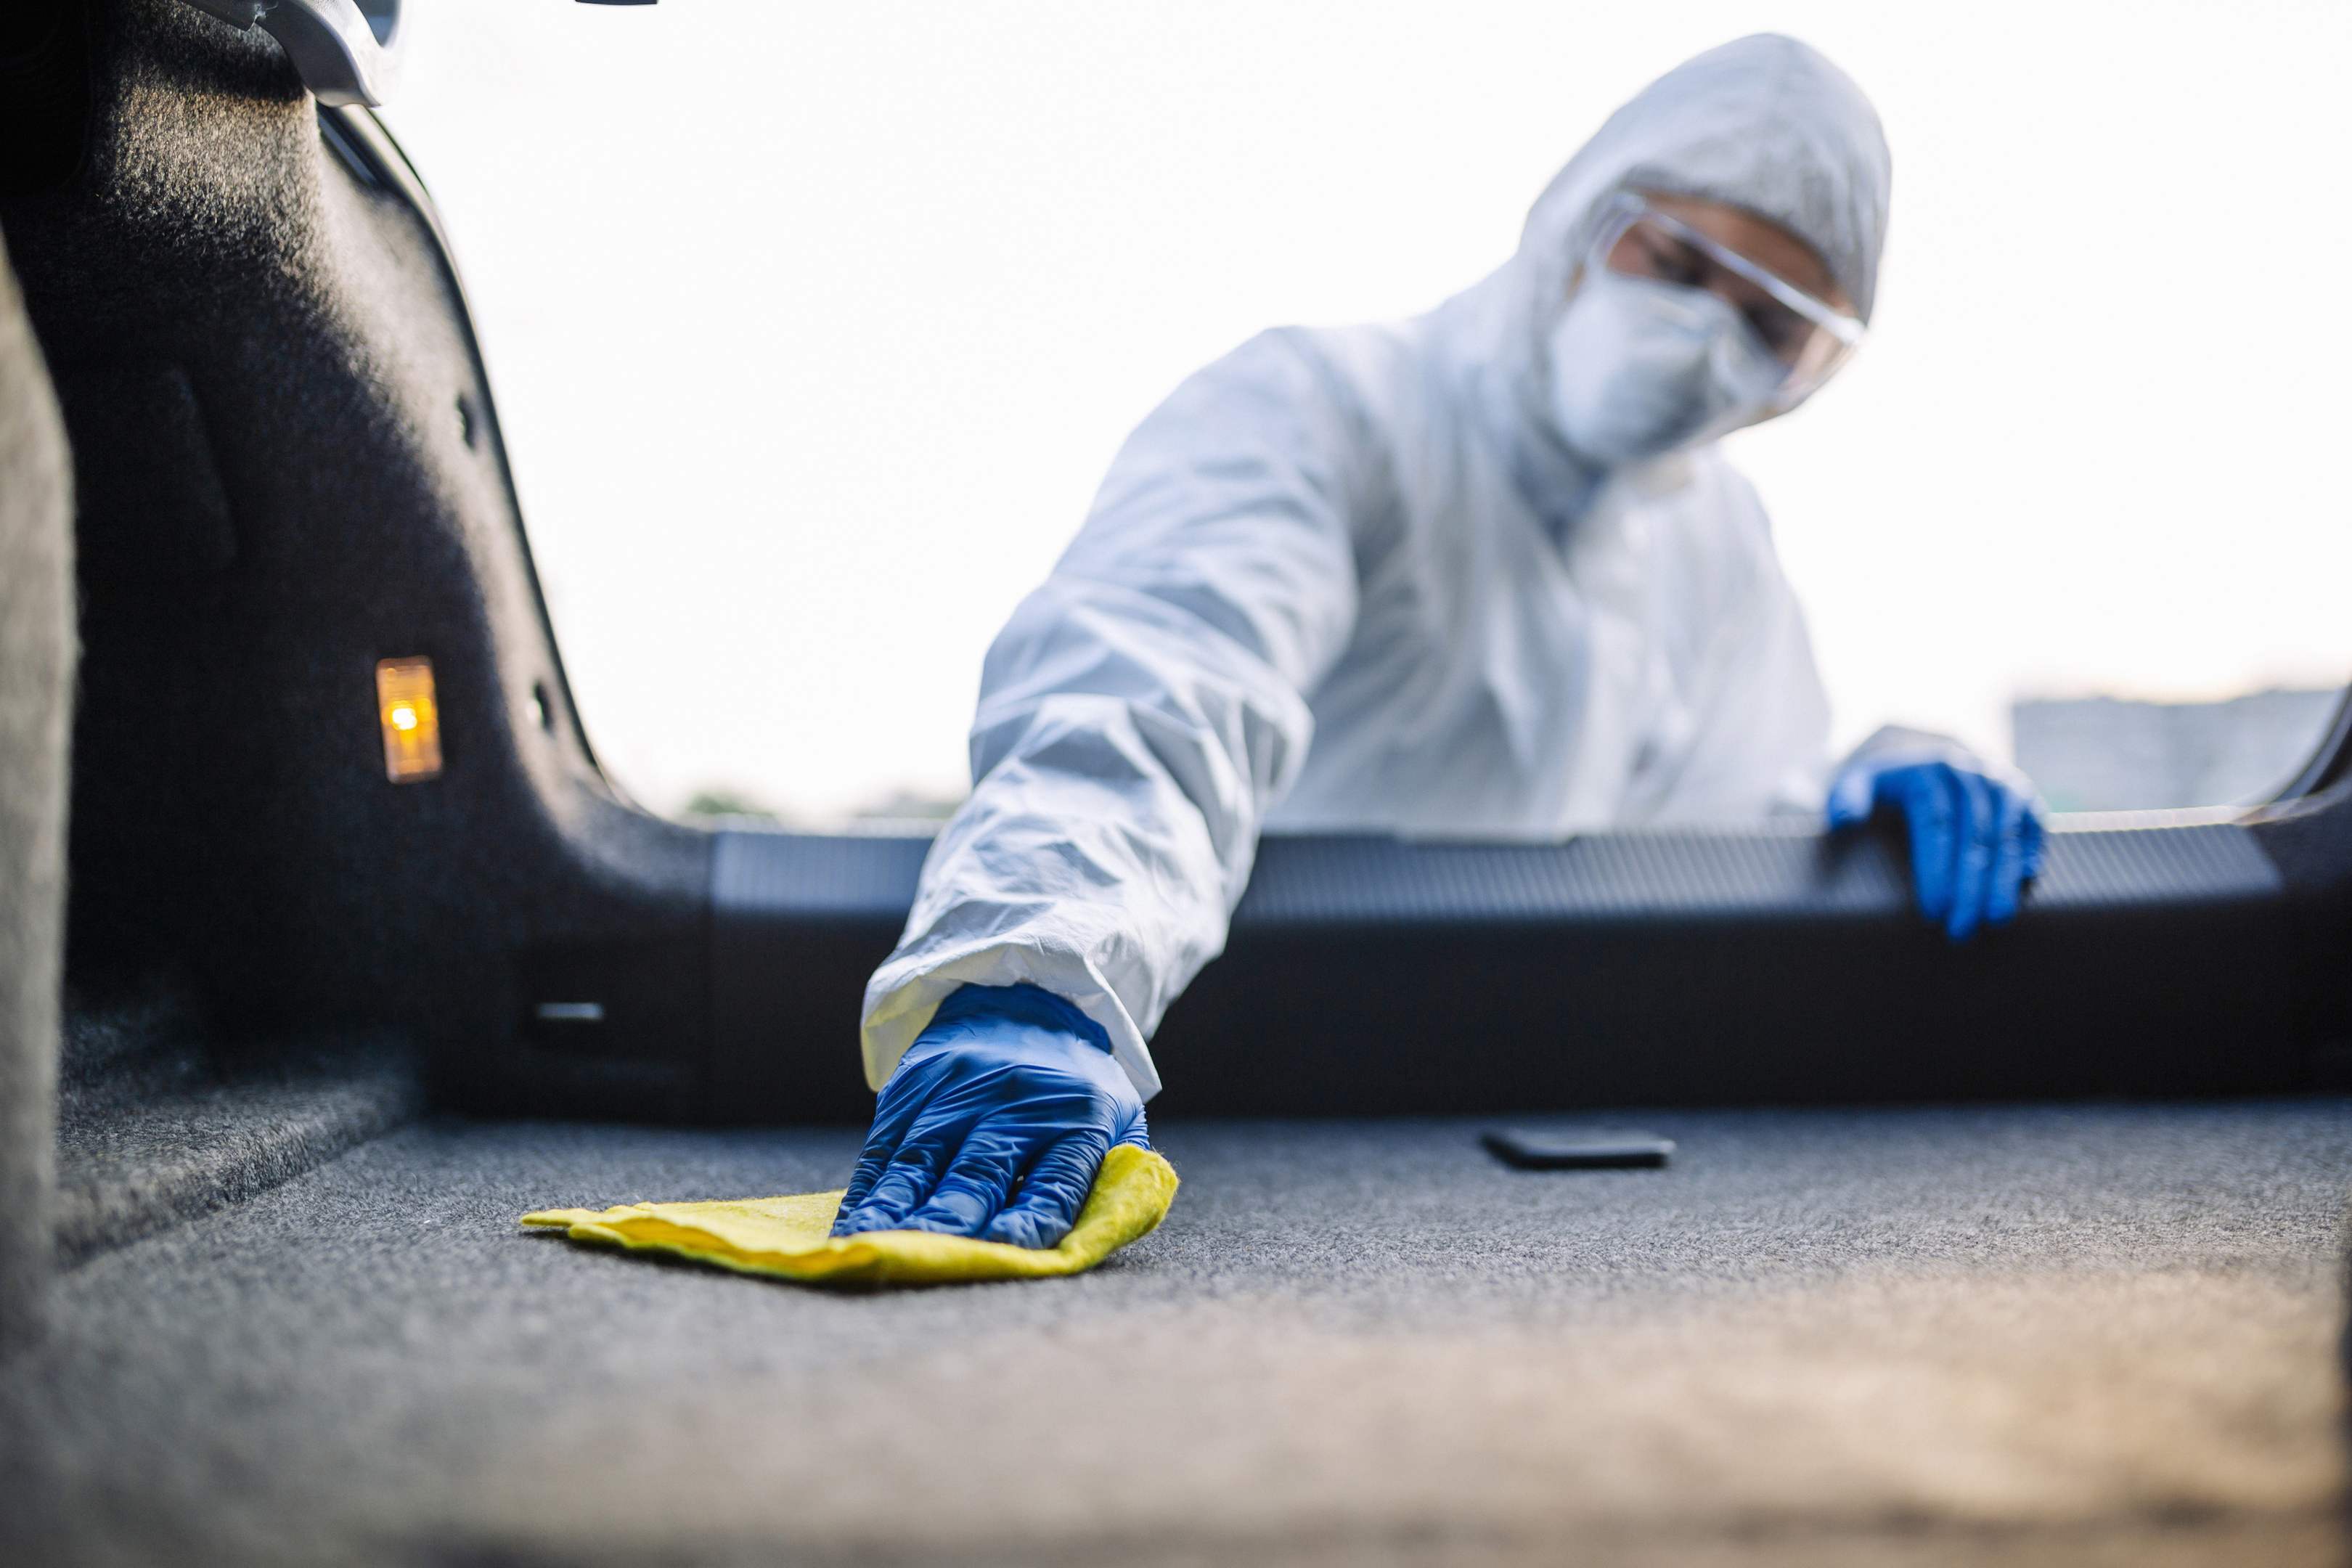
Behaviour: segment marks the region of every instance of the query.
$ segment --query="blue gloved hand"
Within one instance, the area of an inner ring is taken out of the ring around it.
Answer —
[[[1150,1147],[1142,1100],[1111,1053],[1108,1033],[1072,1004],[1033,984],[1005,987],[966,984],[949,995],[884,1086],[866,1142],[832,1234],[887,1229],[924,1230],[1037,1248],[1055,1247],[1073,1226],[1104,1154],[1117,1142]]]
[[[2002,925],[2017,914],[2022,884],[2041,871],[2044,829],[2040,803],[2021,775],[2000,773],[1956,746],[1892,748],[1854,757],[1844,766],[1830,787],[1827,823],[1832,832],[1864,822],[1880,808],[1899,809],[1906,824],[1916,904],[1922,914],[1941,924],[1953,942],[1965,942],[1982,925]]]

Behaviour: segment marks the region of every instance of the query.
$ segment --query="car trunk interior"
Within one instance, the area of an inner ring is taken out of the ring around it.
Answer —
[[[1959,950],[1911,916],[1896,844],[1802,831],[1601,833],[1551,846],[1269,839],[1221,957],[1169,1015],[1153,1125],[1186,1184],[1166,1226],[1092,1275],[1066,1281],[850,1297],[587,1252],[515,1229],[527,1208],[831,1189],[845,1180],[871,1101],[855,1042],[862,985],[906,921],[926,841],[688,826],[642,811],[602,772],[563,675],[453,251],[420,176],[368,109],[319,105],[272,40],[174,0],[87,0],[0,27],[0,1537],[18,1562],[906,1562],[2336,1563],[2344,1558],[2343,1212],[2351,1164],[2352,740],[2343,723],[2273,805],[2062,830],[2017,924]],[[1640,1127],[1679,1145],[1665,1171],[1516,1172],[1486,1157],[1476,1134],[1497,1125]],[[400,725],[430,721],[434,755],[400,777]]]

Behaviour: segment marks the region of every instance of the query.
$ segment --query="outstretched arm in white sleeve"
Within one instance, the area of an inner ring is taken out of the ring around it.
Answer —
[[[1189,380],[1132,435],[1115,461],[1085,526],[1045,584],[1024,601],[988,654],[971,744],[974,791],[932,847],[902,942],[868,985],[863,1038],[867,1075],[882,1097],[837,1232],[910,1227],[1049,1247],[1069,1227],[1102,1154],[1115,1142],[1148,1142],[1141,1104],[1160,1085],[1146,1041],[1168,1005],[1223,944],[1229,914],[1248,879],[1261,821],[1297,773],[1312,734],[1306,695],[1345,647],[1356,616],[1357,584],[1349,521],[1365,437],[1340,386],[1298,337],[1265,333]]]

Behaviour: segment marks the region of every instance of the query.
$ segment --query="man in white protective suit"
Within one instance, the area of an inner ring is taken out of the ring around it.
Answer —
[[[1935,738],[1885,731],[1832,776],[1826,700],[1758,496],[1714,444],[1726,432],[1793,408],[1852,354],[1871,315],[1890,195],[1890,159],[1873,107],[1836,66],[1798,41],[1759,35],[1688,60],[1622,107],[1537,199],[1512,260],[1421,318],[1367,327],[1268,331],[1189,379],[1125,443],[1076,540],[991,648],[971,742],[975,788],[929,853],[905,936],[866,994],[864,1057],[881,1100],[836,1231],[918,1228],[1050,1247],[1067,1230],[1108,1147],[1148,1140],[1142,1105],[1160,1084],[1146,1040],[1174,997],[1222,947],[1262,831],[1425,832],[1542,841],[1622,825],[1734,821],[1824,809],[1836,827],[1887,807],[1907,821],[1917,902],[1958,941],[2011,916],[2040,856],[2040,810],[2024,782]]]

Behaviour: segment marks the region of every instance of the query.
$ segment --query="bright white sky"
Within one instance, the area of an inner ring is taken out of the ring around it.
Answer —
[[[2352,321],[2336,289],[2352,236],[2340,190],[2352,121],[2341,86],[2352,6],[1733,4],[1048,4],[918,0],[857,6],[706,0],[620,8],[537,0],[412,0],[407,78],[386,116],[436,194],[467,277],[538,559],[583,718],[608,768],[657,809],[718,784],[812,816],[966,785],[963,737],[987,641],[1073,532],[1118,440],[1181,377],[1265,325],[1387,318],[1423,310],[1504,259],[1533,195],[1616,103],[1687,55],[1747,32],[1779,29],[1822,47],[1874,96],[1895,153],[1896,201],[1875,329],[1859,361],[1803,411],[1733,441],[1772,511],[1783,559],[1808,606],[1843,744],[1891,719],[1944,730],[2005,756],[2011,697],[2084,691],[2196,698],[2352,674],[2343,433],[2352,405]]]

